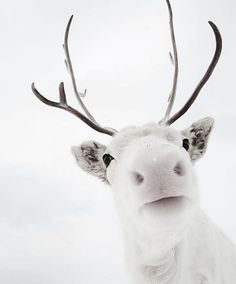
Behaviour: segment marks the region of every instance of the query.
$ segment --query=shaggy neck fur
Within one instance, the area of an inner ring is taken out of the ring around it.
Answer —
[[[140,271],[142,275],[141,277],[150,283],[170,283],[174,277],[177,271],[176,250],[176,248],[173,248],[162,258],[157,261],[156,265],[153,266],[149,265],[144,265],[140,267],[139,271]]]
[[[230,241],[226,239],[216,226],[210,222],[206,215],[198,208],[192,221],[185,233],[177,243],[170,248],[162,251],[159,242],[154,243],[154,237],[152,241],[148,240],[144,241],[140,235],[132,235],[125,233],[125,240],[127,259],[130,271],[133,276],[133,284],[224,284],[231,284],[236,283],[236,269],[235,248]]]
[[[145,236],[136,235],[136,236],[130,234],[126,230],[125,235],[126,252],[129,268],[134,277],[134,284],[169,284],[176,283],[174,279],[176,279],[181,263],[182,255],[184,251],[184,246],[182,241],[174,246],[166,250],[166,245],[159,245],[164,242],[158,238],[148,239],[144,240]]]

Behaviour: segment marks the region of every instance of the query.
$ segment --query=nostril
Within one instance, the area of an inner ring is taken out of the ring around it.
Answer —
[[[135,172],[131,172],[131,177],[133,181],[136,185],[141,185],[143,183],[144,179],[143,175],[139,174],[141,173]]]
[[[177,163],[174,168],[174,171],[177,175],[182,176],[185,174],[185,169],[182,163],[181,162],[177,162]]]

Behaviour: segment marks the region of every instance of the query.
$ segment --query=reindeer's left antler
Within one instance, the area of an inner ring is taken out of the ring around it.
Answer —
[[[173,49],[174,57],[173,61],[175,68],[173,83],[172,90],[170,96],[168,100],[168,104],[166,112],[164,119],[159,122],[160,123],[169,126],[183,115],[190,107],[196,99],[199,94],[201,90],[208,80],[213,72],[217,64],[221,54],[222,48],[222,40],[221,35],[218,28],[213,22],[209,21],[209,23],[214,32],[216,43],[216,47],[214,55],[212,60],[205,74],[195,89],[191,96],[182,108],[171,117],[170,116],[171,110],[172,110],[176,94],[178,75],[178,59],[177,48],[175,38],[172,9],[169,0],[166,0],[168,8],[169,14],[170,27],[171,37]]]
[[[190,107],[196,99],[199,94],[201,90],[208,80],[213,72],[217,64],[221,54],[222,48],[222,40],[221,35],[218,28],[217,27],[213,22],[210,21],[208,22],[213,30],[215,37],[216,43],[216,47],[214,55],[212,60],[206,72],[201,80],[195,89],[193,93],[183,107],[170,118],[166,121],[166,125],[170,125],[182,116]]]

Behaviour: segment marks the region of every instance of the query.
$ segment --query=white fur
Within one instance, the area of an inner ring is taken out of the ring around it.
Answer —
[[[191,127],[180,132],[170,128],[163,127],[153,124],[142,127],[132,127],[124,129],[116,135],[106,149],[105,153],[108,153],[114,157],[104,174],[111,187],[123,227],[128,266],[133,276],[134,284],[208,284],[236,284],[236,253],[234,247],[208,219],[198,206],[198,192],[195,175],[192,164],[205,153],[209,136],[213,123],[212,118],[206,118],[195,123]],[[82,148],[78,147],[73,150],[79,165],[84,169],[90,169],[84,166],[85,161]],[[188,152],[182,147],[182,140],[186,137],[190,139],[190,147]],[[100,153],[101,167],[104,166]]]

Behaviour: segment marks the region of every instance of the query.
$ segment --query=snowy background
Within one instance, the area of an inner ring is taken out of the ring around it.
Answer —
[[[88,88],[86,104],[101,124],[119,129],[130,124],[142,125],[147,122],[158,121],[162,118],[171,86],[173,70],[168,54],[171,48],[166,4],[164,0],[58,0],[8,0],[1,3],[0,16],[1,53],[0,154],[0,284],[90,284],[97,283],[108,284],[129,283],[123,259],[122,237],[109,188],[77,168],[70,152],[70,146],[91,139],[106,143],[110,141],[110,137],[95,132],[71,115],[44,105],[33,96],[30,88],[31,82],[35,81],[38,88],[48,97],[57,100],[59,82],[64,80],[71,104],[75,103],[69,78],[64,66],[62,44],[65,26],[70,15],[74,15],[70,38],[71,54],[80,89]],[[175,111],[179,108],[191,93],[205,71],[213,55],[215,43],[212,31],[207,22],[211,20],[218,24],[222,34],[224,46],[222,57],[213,76],[190,111],[174,125],[178,130],[207,115],[217,119],[206,156],[196,166],[201,194],[201,205],[218,225],[236,242],[236,189],[235,185],[236,151],[235,75],[236,25],[235,13],[236,3],[232,0],[173,0],[176,34],[180,60],[180,74]]]

